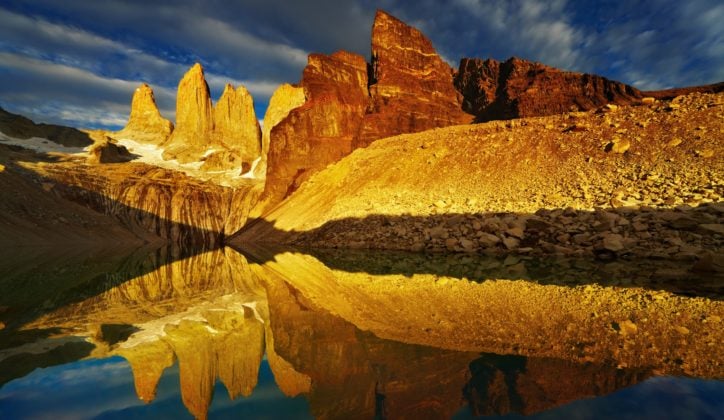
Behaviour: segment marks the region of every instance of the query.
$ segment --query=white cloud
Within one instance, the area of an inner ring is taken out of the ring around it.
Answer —
[[[572,17],[566,12],[567,0],[546,1],[538,0],[529,0],[517,2],[492,2],[484,0],[455,0],[457,4],[481,22],[483,35],[492,42],[504,42],[520,52],[523,58],[541,61],[547,64],[563,68],[580,70],[585,67],[580,50],[581,46],[586,40],[586,34],[572,24]]]

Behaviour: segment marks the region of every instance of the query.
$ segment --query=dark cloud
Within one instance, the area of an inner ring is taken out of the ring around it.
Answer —
[[[261,115],[275,87],[282,82],[298,82],[309,52],[331,53],[342,48],[368,56],[372,21],[376,7],[382,8],[425,31],[444,58],[454,64],[463,56],[505,58],[517,56],[572,70],[592,72],[649,89],[724,81],[724,5],[720,0],[675,1],[671,0],[647,0],[639,2],[551,0],[492,1],[488,0],[419,0],[415,2],[392,0],[314,0],[299,2],[272,0],[97,1],[73,0],[7,0],[0,8],[0,71],[3,77],[0,87],[0,105],[30,112],[41,120],[93,126],[117,126],[126,116],[131,93],[141,80],[153,84],[165,116],[173,117],[173,98],[177,81],[194,61],[203,62],[214,98],[219,95],[225,82],[244,83],[254,96]],[[46,63],[51,71],[41,71],[34,63]]]

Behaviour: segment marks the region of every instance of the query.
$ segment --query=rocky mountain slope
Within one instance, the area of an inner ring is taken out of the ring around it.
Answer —
[[[359,150],[311,178],[287,200],[258,223],[243,232],[240,241],[280,240],[306,246],[478,252],[500,252],[616,255],[629,253],[644,256],[698,258],[708,252],[720,253],[724,244],[724,213],[719,202],[724,194],[724,146],[720,140],[724,132],[724,94],[694,94],[663,102],[627,107],[607,106],[595,111],[446,128],[385,139]]]
[[[373,25],[372,38],[373,63],[368,64],[362,56],[343,51],[331,55],[311,54],[299,86],[304,89],[306,100],[303,105],[293,110],[276,125],[268,127],[270,133],[266,189],[257,213],[261,213],[287,196],[301,185],[309,176],[352,152],[356,148],[365,146],[374,140],[392,135],[469,122],[472,118],[462,111],[459,96],[452,83],[452,69],[438,56],[429,40],[420,32],[382,11],[378,11]]]
[[[0,107],[0,133],[13,138],[25,139],[34,138],[42,138],[67,147],[83,147],[91,145],[93,142],[87,134],[75,128],[51,124],[35,123],[26,117],[8,112]]]

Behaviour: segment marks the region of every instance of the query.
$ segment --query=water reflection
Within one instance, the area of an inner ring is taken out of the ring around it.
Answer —
[[[687,297],[630,284],[624,289],[587,282],[532,282],[524,275],[507,274],[506,280],[479,281],[481,266],[495,264],[490,259],[468,262],[473,272],[435,262],[436,272],[420,268],[420,260],[376,255],[310,255],[286,252],[263,256],[251,251],[251,260],[230,248],[218,248],[182,255],[168,249],[139,250],[119,255],[110,251],[93,254],[31,257],[44,262],[32,269],[20,269],[4,259],[0,284],[11,291],[2,298],[0,313],[0,412],[14,413],[13,417],[42,417],[43,397],[39,391],[52,375],[105,363],[128,366],[108,376],[91,376],[81,390],[58,378],[52,392],[88,396],[94,417],[114,417],[120,404],[133,416],[171,416],[181,403],[189,415],[199,418],[245,413],[251,417],[266,415],[281,417],[308,415],[318,418],[447,418],[458,415],[537,414],[583,398],[607,395],[659,375],[687,375],[704,379],[724,377],[721,320],[724,311],[719,297]],[[108,402],[116,393],[94,402],[97,389],[123,378],[137,402]],[[262,410],[255,401],[273,394],[275,403]],[[163,397],[165,386],[176,390],[177,400]],[[45,415],[64,409],[49,403]],[[721,382],[704,393],[722,393]],[[716,294],[717,282],[705,294]],[[27,265],[28,257],[14,260]],[[515,265],[502,261],[500,267]]]

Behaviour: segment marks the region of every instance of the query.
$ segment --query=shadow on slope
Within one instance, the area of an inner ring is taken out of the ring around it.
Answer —
[[[717,230],[724,228],[724,206],[719,202],[693,207],[681,206],[675,209],[618,209],[606,211],[584,211],[568,209],[542,210],[533,214],[497,213],[463,214],[444,214],[425,216],[402,216],[371,215],[361,219],[351,218],[329,221],[315,229],[303,232],[277,230],[273,223],[257,218],[229,242],[262,263],[273,258],[276,253],[296,251],[312,255],[333,269],[374,274],[431,274],[481,281],[488,279],[524,279],[545,284],[576,285],[594,283],[603,285],[641,287],[691,296],[704,296],[720,300],[724,292],[724,268],[717,259],[724,246],[724,234]],[[611,235],[623,243],[620,250],[605,241]],[[426,252],[406,252],[414,249]]]

